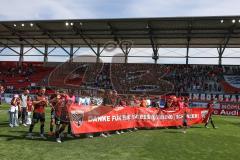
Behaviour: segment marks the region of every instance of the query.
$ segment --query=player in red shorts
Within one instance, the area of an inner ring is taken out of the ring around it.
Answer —
[[[55,108],[55,116],[56,132],[55,130],[56,140],[59,143],[63,142],[61,140],[61,133],[63,133],[66,127],[69,123],[68,108],[68,101],[67,97],[68,97],[65,93],[61,92],[59,93],[61,94],[57,95],[57,102]]]
[[[188,126],[187,117],[187,112],[186,108],[184,109],[183,118],[182,125],[183,129],[183,133],[187,133],[186,132]]]
[[[213,128],[216,129],[217,128],[214,124],[212,116],[214,110],[213,106],[214,108],[214,100],[212,100],[208,103],[207,107],[209,111],[208,110],[209,114],[208,112],[209,116],[206,123],[205,124],[205,128],[208,128],[208,126],[207,126],[209,122],[210,122]]]
[[[27,98],[27,120],[26,124],[29,125],[31,125],[32,122],[31,115],[34,108],[33,107],[33,102],[31,97],[29,95]]]
[[[33,101],[34,108],[33,113],[32,124],[30,125],[29,132],[27,136],[27,138],[33,138],[32,133],[33,130],[36,123],[38,123],[39,120],[40,122],[40,137],[44,139],[46,139],[45,135],[44,137],[44,132],[45,116],[45,109],[47,106],[47,99],[45,95],[46,90],[43,86],[39,91],[39,92],[35,100],[36,101]]]
[[[51,107],[51,115],[50,119],[51,117],[50,122],[50,132],[48,134],[49,136],[53,136],[54,135],[53,128],[54,130],[55,120],[55,111],[54,109],[56,105],[57,95],[59,95],[59,91],[57,90],[56,89],[55,94],[51,95],[50,98],[49,102]]]

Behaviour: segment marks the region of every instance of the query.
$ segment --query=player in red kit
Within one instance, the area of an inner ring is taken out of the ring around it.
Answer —
[[[62,131],[63,133],[66,127],[69,123],[70,119],[69,121],[68,108],[68,104],[69,106],[68,99],[68,95],[62,92],[61,91],[59,95],[57,95],[57,100],[55,108],[55,116],[56,132],[55,130],[56,140],[59,143],[63,142],[61,140],[61,135]]]
[[[208,126],[207,126],[209,122],[210,122],[213,128],[216,129],[217,128],[214,124],[212,116],[214,110],[213,106],[214,108],[214,101],[212,100],[208,103],[207,107],[209,111],[208,110],[209,114],[208,112],[209,116],[206,123],[205,124],[205,128],[208,128]]]
[[[31,117],[32,112],[34,108],[33,107],[33,102],[31,97],[29,95],[27,98],[27,123],[25,124],[30,125],[31,125],[32,122]]]
[[[46,89],[42,87],[39,91],[39,92],[35,100],[34,102],[33,100],[33,104],[34,108],[33,113],[32,124],[30,125],[29,132],[27,136],[27,138],[33,138],[32,133],[33,130],[36,123],[38,123],[39,120],[40,122],[40,137],[44,139],[46,139],[45,135],[44,137],[44,132],[45,116],[45,109],[47,106],[47,99],[45,95]]]
[[[51,115],[50,119],[51,117],[50,122],[50,132],[48,134],[49,136],[53,136],[54,135],[53,128],[54,130],[55,120],[55,108],[57,101],[56,102],[57,98],[57,95],[59,95],[59,91],[57,90],[55,90],[55,94],[52,94],[50,97],[49,104],[50,102],[51,110]]]
[[[180,108],[180,103],[176,96],[170,96],[167,100],[167,101],[165,105],[164,109],[173,110],[179,110]]]

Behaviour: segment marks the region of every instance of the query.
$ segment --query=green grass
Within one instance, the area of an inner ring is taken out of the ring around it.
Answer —
[[[206,129],[201,125],[196,126],[187,130],[187,134],[183,134],[180,129],[166,129],[144,130],[140,130],[136,132],[121,134],[123,135],[113,135],[108,138],[97,137],[92,139],[82,138],[67,139],[61,144],[56,143],[52,137],[47,140],[36,139],[32,140],[24,138],[29,128],[24,127],[12,128],[8,127],[7,114],[8,105],[4,105],[3,107],[0,107],[0,159],[3,160],[43,160],[47,159],[68,160],[72,159],[77,160],[89,160],[93,159],[118,160],[149,160],[153,159],[160,160],[164,159],[191,160],[191,159],[202,160],[206,159],[211,160],[235,160],[239,159],[240,143],[240,117],[227,117],[219,116],[214,118],[216,125],[220,128],[216,129]],[[48,132],[49,122],[47,121],[46,126],[46,132]],[[39,130],[39,125],[33,131],[38,132]],[[47,120],[49,119],[49,114],[47,114]]]

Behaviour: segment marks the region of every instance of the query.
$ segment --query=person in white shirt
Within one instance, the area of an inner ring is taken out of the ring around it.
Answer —
[[[10,117],[9,122],[9,126],[12,127],[17,127],[18,125],[18,112],[21,108],[21,101],[18,95],[17,94],[15,95],[14,96],[11,101],[11,105],[9,111],[10,116],[9,119]]]
[[[83,97],[79,97],[79,105],[86,105],[84,103],[85,101]]]
[[[17,99],[18,96],[16,95],[15,94],[11,101],[11,105],[9,111],[9,125],[10,127],[14,127],[15,126],[16,116],[15,118],[16,113]]]
[[[15,126],[19,126],[19,116],[22,116],[20,114],[22,110],[22,103],[20,98],[19,95],[15,95],[16,99],[16,104],[15,109],[16,107],[15,118]]]
[[[85,104],[86,106],[90,105],[91,100],[89,99],[91,98],[86,96],[84,99],[85,99]]]
[[[146,100],[147,106],[147,107],[151,107],[151,101],[149,97],[148,96]]]

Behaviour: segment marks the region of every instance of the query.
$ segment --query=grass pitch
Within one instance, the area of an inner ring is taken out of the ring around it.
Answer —
[[[9,106],[6,104],[0,107],[0,160],[80,160],[95,160],[99,159],[112,160],[166,160],[208,160],[235,160],[239,159],[240,143],[240,117],[233,117],[215,116],[214,120],[219,129],[205,128],[201,125],[197,125],[187,130],[187,134],[183,134],[180,129],[166,129],[144,130],[140,130],[136,132],[126,133],[119,135],[113,135],[107,138],[96,137],[92,139],[84,138],[64,139],[64,143],[60,144],[56,143],[54,138],[48,138],[47,140],[35,139],[31,140],[25,138],[28,130],[28,127],[21,126],[17,128],[10,128],[8,125],[8,117],[7,110]],[[47,133],[49,129],[49,110],[46,117],[45,132]],[[34,131],[39,133],[39,125],[36,125]]]

